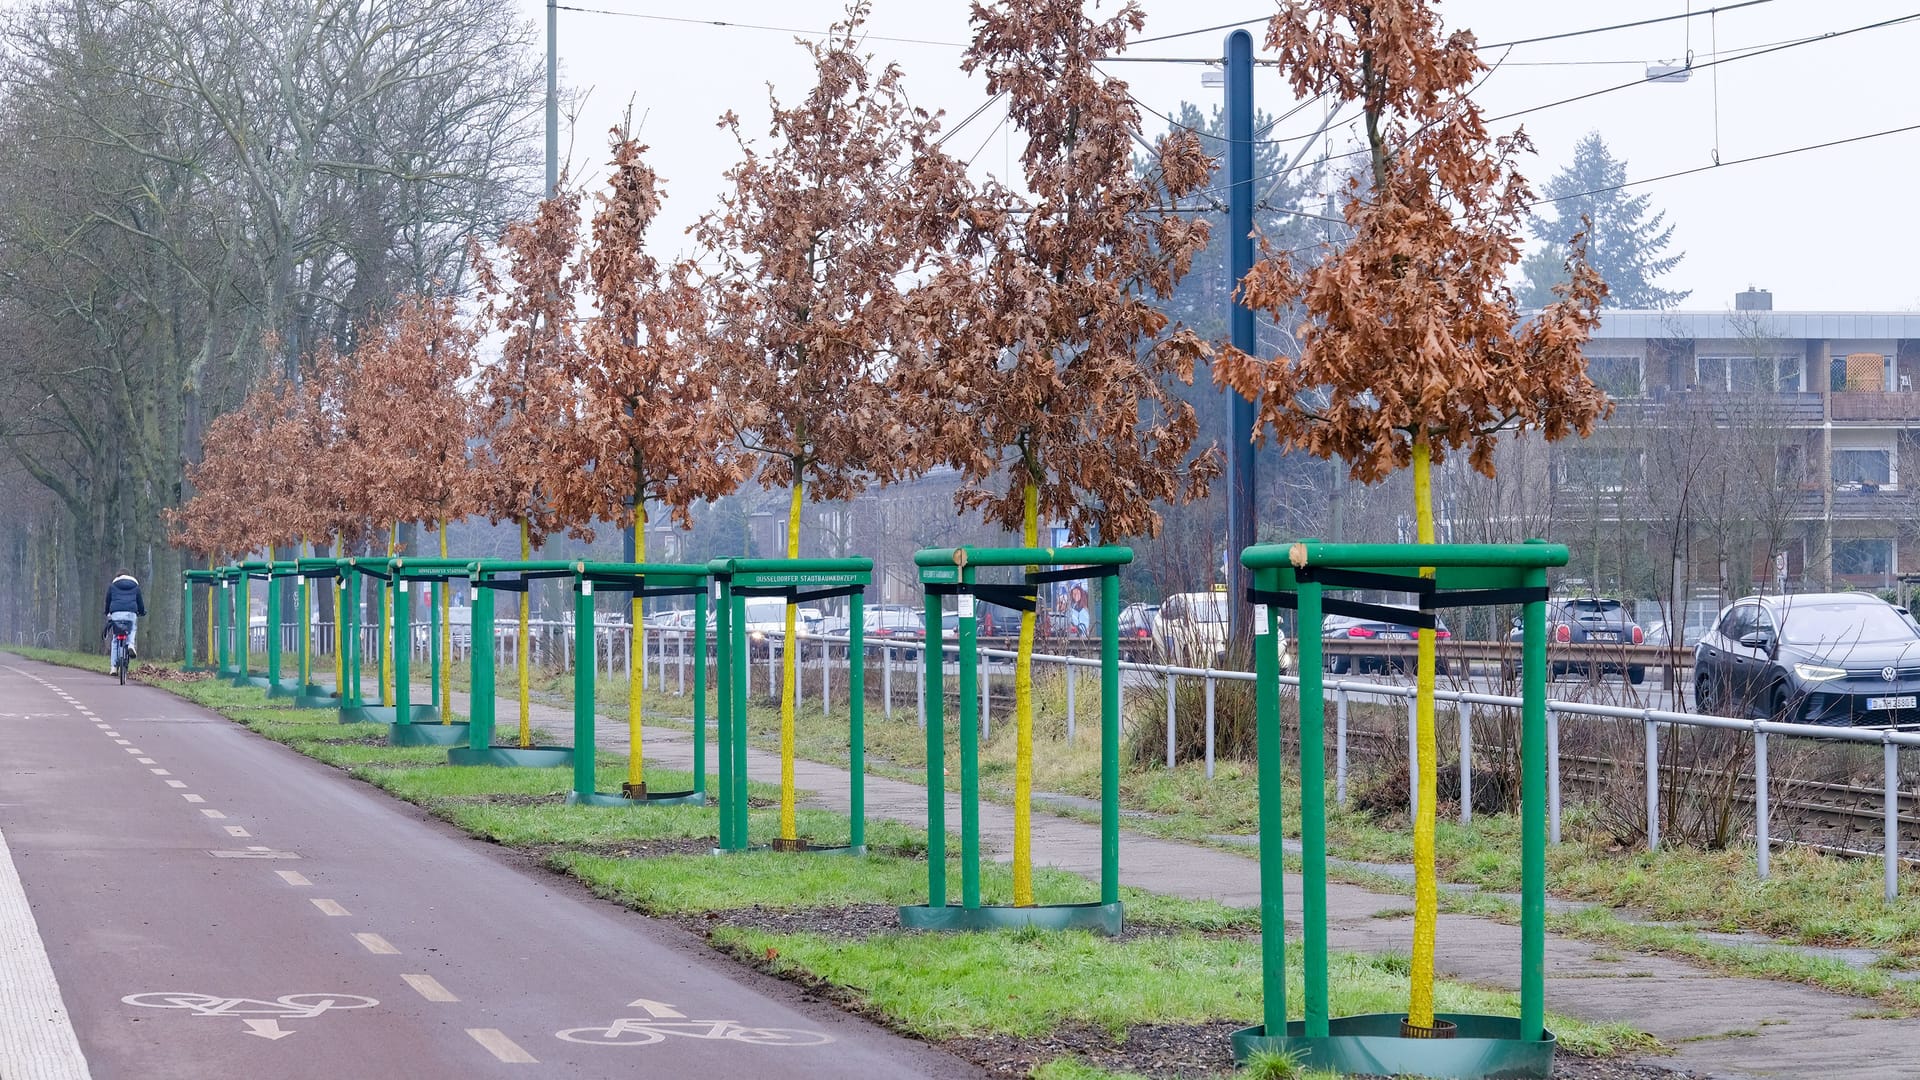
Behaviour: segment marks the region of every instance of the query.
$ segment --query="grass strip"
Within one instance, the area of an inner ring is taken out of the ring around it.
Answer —
[[[723,926],[712,933],[712,940],[738,957],[780,975],[830,987],[902,1029],[932,1040],[987,1033],[1042,1038],[1068,1023],[1089,1023],[1119,1035],[1146,1017],[1158,1023],[1257,1022],[1252,1004],[1260,1000],[1261,972],[1259,943],[1249,939],[1186,933],[1104,940],[1088,934],[1017,931],[947,935],[892,933],[852,940]],[[1405,955],[1334,953],[1330,959],[1331,1006],[1336,1015],[1404,1010],[1410,966]],[[1651,1039],[1621,1024],[1592,1024],[1552,1014],[1548,1021],[1566,1051],[1593,1056],[1658,1049]],[[1443,1011],[1513,1015],[1519,1006],[1513,994],[1442,982],[1435,999]],[[1297,1017],[1304,995],[1297,950],[1290,950],[1289,999]]]

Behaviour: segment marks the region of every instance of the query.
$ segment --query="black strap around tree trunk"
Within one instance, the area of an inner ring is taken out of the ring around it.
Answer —
[[[798,586],[744,586],[731,588],[732,595],[747,597],[765,597],[769,596],[784,597],[793,605],[808,601],[863,594],[866,586],[855,584],[834,588],[804,591]]]
[[[983,602],[1005,609],[1022,612],[1033,612],[1037,610],[1037,595],[1031,587],[1017,584],[976,583],[930,583],[925,586],[927,595],[970,595]]]
[[[1056,568],[1044,571],[1031,572],[1025,575],[1025,581],[1031,585],[1082,579],[1117,576],[1121,567],[1115,564],[1104,564],[1092,566]]]

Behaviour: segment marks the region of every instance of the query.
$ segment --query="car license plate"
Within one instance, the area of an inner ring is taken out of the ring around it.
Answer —
[[[1866,699],[1866,709],[1871,710],[1888,710],[1909,709],[1916,708],[1918,696],[1913,695],[1886,697],[1870,697]]]
[[[1620,640],[1620,635],[1615,632],[1592,632],[1589,636],[1595,640],[1604,641],[1616,641]]]
[[[1380,635],[1381,640],[1392,640],[1399,641],[1408,640],[1408,635],[1404,633],[1391,632],[1387,632]]]

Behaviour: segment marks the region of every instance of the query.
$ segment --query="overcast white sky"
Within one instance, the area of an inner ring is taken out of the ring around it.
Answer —
[[[844,11],[837,0],[732,0],[695,4],[648,0],[562,0],[558,35],[563,84],[588,94],[577,130],[561,132],[576,172],[597,178],[605,155],[604,133],[631,103],[656,168],[668,182],[669,201],[649,242],[664,256],[691,249],[682,231],[713,203],[737,150],[714,120],[728,108],[741,114],[749,131],[764,132],[769,82],[784,103],[799,99],[811,84],[810,68],[792,33],[687,19],[820,31]],[[1748,284],[1770,289],[1780,310],[1903,310],[1920,308],[1920,276],[1911,271],[1920,241],[1912,205],[1920,161],[1920,130],[1748,164],[1731,164],[1641,187],[1676,226],[1674,247],[1687,255],[1666,284],[1695,291],[1685,308],[1721,311]],[[1524,125],[1539,152],[1523,169],[1537,185],[1566,165],[1578,138],[1598,129],[1635,180],[1722,162],[1920,123],[1920,97],[1913,90],[1920,37],[1920,19],[1697,70],[1687,83],[1642,85],[1530,114],[1501,126]],[[1490,117],[1642,78],[1645,63],[1711,58],[1920,13],[1920,0],[1771,0],[1742,10],[1488,52],[1503,64],[1476,93]],[[902,63],[913,99],[956,122],[984,101],[983,80],[958,70],[970,5],[964,0],[878,0],[867,30],[875,57]],[[1525,0],[1449,0],[1439,6],[1448,27],[1471,29],[1484,44],[1738,4],[1728,0],[1618,0],[1605,4]],[[1221,91],[1202,86],[1196,65],[1125,63],[1109,66],[1145,105],[1170,114],[1184,98],[1210,108]],[[1276,8],[1270,0],[1144,0],[1147,38],[1265,16]],[[1002,172],[1017,159],[1018,143],[995,108],[949,143],[983,170]],[[1226,32],[1222,30],[1136,46],[1135,57],[1218,57]],[[1295,103],[1276,68],[1264,67],[1256,75],[1257,107],[1279,114]],[[1321,120],[1317,105],[1275,131],[1281,137],[1309,134]],[[521,0],[529,17],[544,25],[546,0]],[[1146,115],[1149,136],[1165,126]],[[1258,59],[1265,29],[1253,29]]]

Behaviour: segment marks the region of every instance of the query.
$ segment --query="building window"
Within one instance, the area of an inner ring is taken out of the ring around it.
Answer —
[[[1835,486],[1866,488],[1876,488],[1892,483],[1892,451],[1885,449],[1836,449],[1832,453],[1832,476]]]
[[[1559,457],[1559,481],[1564,487],[1588,491],[1615,492],[1639,485],[1642,478],[1642,459],[1639,452],[1620,448],[1581,446],[1566,448]]]
[[[1833,569],[1835,574],[1850,576],[1877,575],[1891,575],[1894,571],[1894,541],[1890,538],[1846,538],[1833,541]]]
[[[1643,391],[1643,375],[1641,358],[1635,356],[1598,356],[1587,359],[1587,373],[1589,378],[1612,398],[1624,399],[1641,397]]]
[[[1873,353],[1852,353],[1834,357],[1830,360],[1830,389],[1834,392],[1878,392],[1891,391],[1894,371],[1893,356]]]
[[[1737,392],[1798,392],[1801,388],[1801,359],[1797,357],[1773,356],[1702,356],[1696,359],[1696,384],[1701,390]]]

